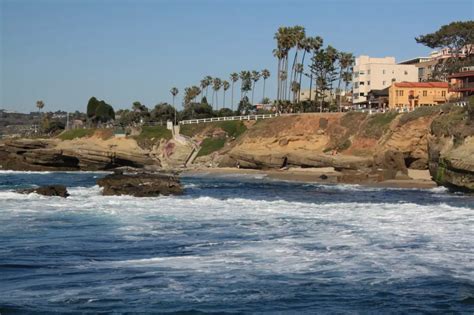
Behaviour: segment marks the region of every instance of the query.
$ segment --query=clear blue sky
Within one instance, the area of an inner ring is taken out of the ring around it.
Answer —
[[[271,55],[276,43],[272,37],[279,26],[303,25],[308,35],[321,35],[326,42],[341,50],[374,56],[394,56],[399,60],[428,54],[430,50],[414,41],[415,36],[437,30],[441,25],[458,20],[473,20],[474,0],[415,1],[364,0],[354,1],[226,0],[163,0],[159,1],[133,0],[1,0],[1,55],[0,108],[29,112],[35,109],[35,101],[41,99],[46,103],[45,110],[84,110],[88,99],[92,96],[105,100],[116,108],[127,108],[137,100],[150,107],[162,101],[171,102],[170,88],[176,86],[180,89],[179,105],[185,87],[198,83],[204,75],[217,76],[227,80],[230,73],[236,71],[268,68],[273,75],[267,83],[267,95],[274,97],[276,59]],[[256,90],[256,101],[261,98],[262,79]],[[228,92],[227,105],[231,101]]]

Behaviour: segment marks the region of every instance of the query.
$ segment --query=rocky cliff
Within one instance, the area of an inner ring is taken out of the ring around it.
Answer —
[[[433,178],[437,183],[455,191],[474,192],[474,117],[469,112],[469,108],[450,106],[452,107],[444,107],[442,112],[433,122],[431,126],[431,132],[428,138],[429,168],[431,174]],[[470,108],[471,112],[474,105],[471,103]]]

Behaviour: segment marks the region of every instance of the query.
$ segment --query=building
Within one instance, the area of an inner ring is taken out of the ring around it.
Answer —
[[[353,79],[352,83],[353,93],[353,104],[360,104],[362,103],[367,104],[367,95],[372,90],[382,90],[391,86],[393,82],[408,81],[418,81],[418,70],[413,64],[396,64],[395,57],[373,58],[363,55],[356,58],[353,73]]]
[[[450,80],[450,84],[449,91],[455,93],[459,93],[464,98],[469,96],[474,95],[474,66],[472,67],[468,67],[464,68],[462,72],[452,74],[447,78]]]
[[[394,82],[389,89],[389,96],[388,105],[391,110],[412,110],[417,107],[422,106],[433,106],[445,103],[454,95],[448,91],[449,85],[447,82]]]
[[[370,109],[375,109],[384,111],[388,109],[389,97],[389,87],[386,88],[381,90],[372,90],[368,93],[368,97],[369,105]]]
[[[316,96],[318,92],[316,89],[312,89],[310,94],[310,89],[300,90],[300,101],[308,101],[310,98],[311,95],[311,100],[316,100]],[[324,91],[324,100],[328,102],[331,102],[335,100],[335,97],[334,92],[330,91],[331,90],[328,90]]]
[[[431,57],[417,57],[412,59],[411,59],[400,62],[399,64],[412,65],[413,65],[417,68],[418,72],[418,81],[421,82],[427,82],[432,81],[433,77],[432,75],[436,65],[438,63],[438,59],[434,59]]]

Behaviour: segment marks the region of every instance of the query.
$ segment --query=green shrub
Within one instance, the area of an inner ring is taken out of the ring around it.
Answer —
[[[64,140],[70,140],[78,138],[89,137],[93,135],[95,131],[95,129],[73,129],[65,131],[58,136],[59,139]]]
[[[157,140],[162,139],[166,139],[168,140],[172,138],[172,132],[165,127],[161,126],[143,126],[142,129],[141,133],[137,136],[137,139],[155,139]]]
[[[414,111],[403,114],[400,118],[400,124],[403,125],[411,121],[418,119],[422,117],[427,117],[432,116],[440,112],[441,108],[438,106],[423,106],[421,107],[417,107]]]
[[[242,121],[220,121],[222,122],[217,122],[198,124],[194,124],[184,125],[180,127],[180,133],[186,136],[191,137],[195,136],[207,128],[220,128],[226,132],[228,136],[237,138],[239,136],[244,133],[247,129],[245,125]]]
[[[219,150],[224,147],[225,141],[225,139],[221,138],[205,138],[201,144],[201,148],[197,156],[203,156],[211,154],[211,153]]]
[[[385,113],[380,113],[369,116],[368,120],[364,127],[363,133],[366,137],[378,139],[381,137],[388,127],[389,125],[398,114],[399,113],[393,112],[389,112]]]

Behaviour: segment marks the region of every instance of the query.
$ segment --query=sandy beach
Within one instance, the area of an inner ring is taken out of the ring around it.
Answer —
[[[283,170],[261,170],[249,169],[227,168],[201,168],[183,171],[183,174],[195,175],[200,174],[213,174],[217,176],[222,175],[236,174],[247,175],[260,175],[270,179],[299,182],[335,184],[340,183],[346,183],[342,181],[338,181],[338,175],[343,174],[336,171],[331,167],[325,168],[291,168]],[[432,180],[428,170],[409,170],[408,175],[411,179],[397,179],[378,182],[362,183],[357,183],[361,185],[381,187],[406,188],[410,188],[427,189],[437,187],[436,183]]]

